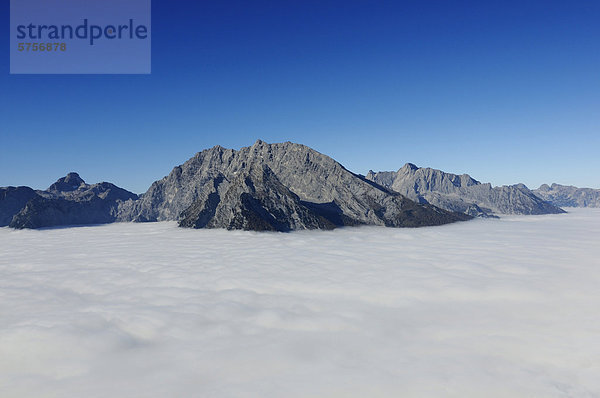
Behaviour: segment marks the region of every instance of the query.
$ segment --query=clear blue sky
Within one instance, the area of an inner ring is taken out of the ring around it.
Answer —
[[[152,75],[9,75],[8,37],[0,43],[0,186],[23,184],[42,189],[70,171],[77,171],[89,182],[109,181],[139,193],[197,152],[217,144],[235,149],[249,145],[259,138],[269,142],[293,141],[303,143],[335,158],[352,171],[365,174],[369,170],[394,170],[409,162],[472,176],[496,184],[524,183],[531,187],[553,182],[600,188],[600,1],[334,1],[185,1],[152,0]],[[4,34],[8,36],[9,1],[3,1],[1,7]]]

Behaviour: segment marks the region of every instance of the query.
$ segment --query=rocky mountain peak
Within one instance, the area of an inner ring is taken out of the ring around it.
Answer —
[[[81,187],[86,185],[84,180],[80,177],[78,173],[74,172],[69,172],[66,176],[59,179],[47,189],[49,190],[47,191],[67,192],[76,190]]]
[[[130,206],[124,206],[120,216],[121,220],[145,221],[185,220],[181,226],[206,227],[244,228],[258,227],[257,223],[235,218],[235,214],[244,214],[253,219],[259,213],[267,220],[269,212],[277,210],[290,215],[288,227],[294,229],[310,228],[321,223],[320,217],[324,217],[335,225],[354,225],[358,224],[400,226],[435,225],[460,220],[462,216],[444,212],[428,207],[420,207],[409,210],[404,208],[408,200],[347,170],[335,160],[304,145],[288,142],[270,144],[258,139],[253,145],[239,150],[227,149],[218,150],[214,148],[202,152],[175,169],[167,176],[153,184],[140,200]],[[266,213],[259,211],[257,206],[270,210]],[[258,188],[252,191],[251,184]]]
[[[408,171],[415,171],[419,169],[419,167],[412,163],[407,163],[399,170]]]
[[[546,191],[550,190],[550,186],[547,184],[543,184],[537,189],[541,191]]]

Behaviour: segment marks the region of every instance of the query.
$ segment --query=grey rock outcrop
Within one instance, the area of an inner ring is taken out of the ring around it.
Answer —
[[[421,203],[428,203],[449,210],[480,217],[493,217],[497,214],[553,214],[564,213],[564,211],[538,197],[523,184],[497,187],[493,187],[488,183],[481,183],[466,174],[457,175],[430,168],[420,168],[408,162],[396,172],[385,172],[377,173],[370,171],[366,178]]]
[[[20,210],[24,208],[27,203],[38,195],[34,190],[28,187],[20,186],[22,187],[4,187],[0,188],[0,227],[8,226],[14,217]]]
[[[160,181],[156,181],[139,200],[120,204],[118,219],[125,221],[146,221],[179,220],[182,226],[287,230],[309,228],[328,228],[332,225],[381,225],[394,227],[436,225],[467,219],[470,217],[443,210],[427,204],[418,204],[404,197],[347,170],[333,159],[303,145],[291,143],[268,144],[259,140],[253,146],[243,148],[238,151],[217,146],[199,153],[182,165],[175,167],[171,173]],[[260,214],[265,217],[260,222],[254,218]],[[287,222],[280,223],[285,217]]]
[[[580,188],[572,186],[567,186],[556,184],[549,185],[543,184],[537,189],[533,191],[539,197],[557,206],[574,207],[600,207],[600,189],[584,188]]]
[[[9,224],[10,227],[21,229],[26,228],[37,228],[68,225],[97,224],[108,223],[116,221],[118,213],[119,204],[128,201],[137,200],[137,195],[118,187],[113,184],[105,182],[91,185],[85,183],[77,173],[70,173],[65,177],[60,179],[45,191],[34,191],[36,195],[29,199],[12,218]]]

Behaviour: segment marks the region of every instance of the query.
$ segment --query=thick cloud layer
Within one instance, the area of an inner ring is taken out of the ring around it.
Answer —
[[[0,230],[0,397],[281,397],[514,396],[600,396],[600,288],[600,210],[571,210],[570,214],[481,220],[423,229],[350,228],[328,232],[260,233],[178,229],[174,223],[126,224],[33,231]]]

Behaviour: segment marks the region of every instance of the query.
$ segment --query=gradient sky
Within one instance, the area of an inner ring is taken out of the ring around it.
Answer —
[[[78,171],[87,182],[109,181],[139,193],[199,151],[217,144],[238,149],[260,139],[269,142],[293,141],[305,144],[338,160],[350,170],[364,174],[369,170],[395,170],[408,162],[456,173],[468,173],[478,180],[500,185],[522,182],[531,187],[553,182],[600,188],[600,1],[325,1],[215,1],[179,2],[152,0],[152,75],[9,75],[8,35],[9,1],[3,1],[0,9],[5,37],[0,47],[0,186],[25,185],[43,189],[70,171]]]

